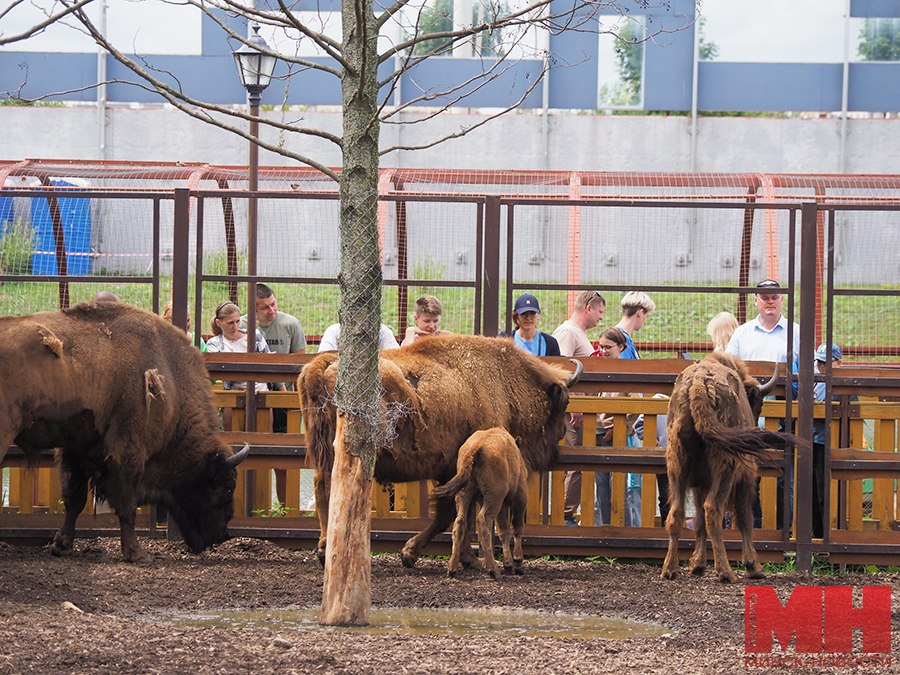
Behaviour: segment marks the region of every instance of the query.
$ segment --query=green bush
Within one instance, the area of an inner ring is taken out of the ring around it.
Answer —
[[[31,225],[22,225],[18,220],[14,223],[4,222],[0,234],[0,269],[4,274],[15,275],[26,275],[32,273],[32,258],[35,248],[35,233]]]

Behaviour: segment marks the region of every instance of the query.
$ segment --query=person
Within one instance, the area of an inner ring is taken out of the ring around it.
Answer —
[[[201,336],[197,336],[192,332],[190,330],[191,324],[190,313],[187,314],[187,334],[190,340],[191,344],[197,346],[197,341],[199,338],[199,345],[201,352],[207,352],[207,346],[205,341]],[[163,311],[162,318],[172,324],[173,301],[169,299]]]
[[[512,314],[512,321],[515,327],[511,336],[506,331],[500,332],[500,337],[513,337],[516,346],[537,356],[561,356],[558,342],[553,336],[538,330],[538,322],[541,312],[537,298],[533,294],[524,293],[516,299]]]
[[[277,299],[273,291],[268,285],[260,283],[256,287],[256,314],[257,328],[263,336],[269,348],[269,353],[290,354],[297,353],[306,354],[307,344],[302,325],[296,317],[278,310]],[[247,330],[247,314],[240,316],[240,329]]]
[[[572,315],[555,329],[552,336],[558,341],[561,356],[573,357],[593,356],[594,348],[587,335],[587,330],[595,328],[603,319],[607,302],[598,291],[586,290],[579,293],[575,300]],[[576,525],[575,514],[580,504],[581,482],[582,476],[581,472],[567,472],[565,480],[565,521],[567,525]],[[566,426],[565,444],[570,447],[582,445],[583,413],[570,413]]]
[[[213,335],[207,342],[207,352],[240,353],[247,353],[247,330],[240,327],[241,314],[237,305],[229,301],[223,301],[217,305],[215,313],[210,322],[210,329]],[[270,353],[270,350],[260,330],[256,330],[256,351],[260,353]],[[246,389],[246,382],[239,382],[223,380],[223,390],[241,390]],[[256,382],[256,390],[259,392],[269,390],[266,382]],[[284,391],[285,387],[283,383],[277,383],[279,390]]]
[[[765,279],[757,284],[758,290],[754,297],[754,302],[759,312],[757,317],[737,327],[731,337],[725,351],[746,361],[749,360],[788,363],[786,356],[787,351],[788,323],[782,312],[784,298],[782,294],[767,289],[779,288],[779,283],[771,279]],[[790,364],[799,359],[799,325],[794,322],[790,329],[793,333],[792,357]]]
[[[323,334],[319,345],[318,352],[331,351],[337,351],[340,337],[341,327],[338,322],[327,327]],[[379,350],[398,349],[400,346],[395,337],[392,330],[384,324],[381,324],[379,334]]]
[[[819,539],[823,538],[825,523],[827,515],[825,509],[825,492],[828,487],[825,477],[825,468],[824,464],[826,435],[826,419],[815,418],[813,422],[813,455],[812,512],[812,538]],[[817,374],[825,374],[829,353],[831,352],[832,368],[839,368],[842,363],[842,348],[836,344],[832,344],[830,350],[827,343],[822,343],[817,348],[814,357],[814,369]],[[813,398],[818,402],[825,402],[827,390],[825,382],[815,382]],[[833,395],[831,401],[840,402],[840,396]],[[793,383],[793,392],[797,395],[797,383]],[[796,362],[793,367],[794,373],[799,370]]]
[[[611,473],[598,471],[595,475],[596,495],[594,517],[594,525],[611,524]],[[600,356],[607,358],[620,358],[628,346],[628,338],[626,333],[618,327],[609,327],[602,332],[597,343]],[[640,474],[628,474],[625,503],[625,526],[640,526]],[[614,414],[602,413],[597,416],[597,445],[608,447],[613,445],[613,434]],[[630,445],[636,445],[635,426],[639,415],[635,413],[626,415],[626,432]],[[641,397],[638,393],[603,392],[601,396],[624,396]],[[637,476],[637,482],[633,477]]]
[[[646,293],[639,291],[630,291],[624,295],[621,301],[622,317],[617,326],[625,334],[627,345],[619,357],[625,359],[640,359],[632,338],[633,333],[643,328],[650,314],[656,307],[655,303]],[[635,445],[640,445],[643,440],[643,416],[639,415],[634,424],[635,434],[629,436],[629,442]],[[637,495],[638,503],[640,499],[641,475],[628,473],[627,479],[630,490],[634,490]],[[635,526],[640,526],[640,506],[638,506]],[[658,473],[656,480],[659,490],[661,478]]]
[[[441,303],[437,297],[430,295],[424,295],[416,299],[415,305],[414,326],[407,327],[401,347],[414,343],[419,337],[446,334],[451,334],[451,331],[443,330],[439,328],[442,311]]]
[[[739,324],[735,316],[729,312],[725,311],[719,313],[710,320],[706,329],[707,334],[712,338],[713,346],[713,351],[725,351],[732,336]]]
[[[640,291],[630,291],[623,296],[621,303],[622,317],[617,327],[623,331],[627,339],[627,346],[620,358],[629,359],[640,359],[636,350],[631,335],[643,327],[650,313],[655,310],[656,305],[648,295]]]
[[[789,331],[793,334],[791,363],[799,362],[799,344],[800,332],[799,325],[795,323],[790,327],[782,313],[783,295],[771,289],[779,289],[779,282],[768,278],[757,283],[758,290],[754,297],[754,302],[759,312],[757,317],[737,327],[731,337],[725,351],[746,361],[763,361],[787,364],[787,347]],[[783,498],[785,487],[784,476],[777,478],[776,516],[778,529],[782,529],[783,517]],[[762,512],[758,493],[753,503],[754,527],[758,528],[762,527]],[[792,522],[792,506],[788,514],[787,523]],[[793,488],[791,484],[790,491],[793,500]]]
[[[117,295],[110,291],[104,290],[100,290],[92,297],[92,301],[117,302],[121,302],[120,298]]]

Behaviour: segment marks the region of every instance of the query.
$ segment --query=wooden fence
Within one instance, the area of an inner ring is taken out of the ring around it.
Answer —
[[[651,559],[664,557],[667,540],[658,517],[656,474],[665,473],[664,449],[655,445],[657,417],[666,413],[667,401],[652,395],[669,392],[676,376],[689,362],[677,360],[612,361],[586,358],[584,377],[574,390],[568,410],[585,413],[585,439],[594,438],[597,412],[614,414],[613,446],[563,448],[558,466],[548,474],[532,476],[524,544],[527,554],[589,555]],[[860,396],[860,402],[832,404],[832,448],[827,467],[831,474],[830,525],[824,539],[806,542],[814,552],[827,552],[835,563],[895,564],[900,554],[900,509],[896,481],[900,474],[897,434],[900,405],[893,397],[900,382],[898,370],[841,367],[832,380],[835,394]],[[301,483],[310,483],[301,413],[295,393],[267,392],[256,396],[256,432],[244,432],[246,401],[242,392],[216,390],[215,402],[223,413],[223,439],[237,448],[249,441],[253,452],[241,467],[236,495],[236,515],[229,527],[233,535],[267,538],[289,547],[313,548],[319,533],[318,519],[301,496]],[[0,515],[0,540],[47,542],[62,520],[58,478],[51,453],[45,454],[36,470],[24,467],[21,453],[12,447],[2,465],[9,468],[9,504]],[[395,551],[428,521],[430,483],[426,482],[393,485],[391,491],[375,485],[373,498],[372,545],[374,551]],[[776,526],[776,480],[795,459],[792,453],[771,451],[761,467],[762,528],[753,533],[762,560],[781,560],[784,553],[804,544]],[[312,355],[206,355],[213,377],[273,381],[292,380]],[[585,516],[577,527],[563,525],[565,471],[583,470],[582,495]],[[594,473],[599,470],[612,472],[612,525],[593,526]],[[79,520],[78,537],[116,536],[118,525],[112,513],[95,513],[91,503]],[[626,478],[628,473],[641,475],[641,524],[637,528],[624,526]],[[644,414],[644,447],[626,447],[625,415],[631,413]],[[166,531],[157,527],[150,507],[141,508],[137,524],[142,536],[165,537]],[[767,401],[762,411],[766,426],[774,429],[786,415],[785,401]],[[271,433],[271,409],[287,409],[287,434]],[[433,541],[426,553],[449,553],[449,532]],[[737,531],[724,531],[730,555],[740,558]],[[643,392],[644,398],[598,397],[599,391]],[[753,364],[752,373],[766,377],[772,364]],[[824,419],[828,413],[825,403],[818,403],[813,415]],[[871,426],[873,442],[866,448],[864,425]],[[685,529],[682,547],[692,547],[691,532]],[[796,418],[797,405],[792,403],[792,416]],[[281,475],[273,482],[273,470]]]

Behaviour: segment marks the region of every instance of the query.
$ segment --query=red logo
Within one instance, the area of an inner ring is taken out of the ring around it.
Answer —
[[[794,636],[796,653],[821,654],[850,654],[853,649],[853,628],[861,629],[863,653],[891,653],[891,588],[887,586],[863,586],[862,607],[853,608],[852,586],[795,586],[786,605],[782,606],[772,586],[746,586],[745,591],[745,653],[772,653],[774,636],[784,653]]]

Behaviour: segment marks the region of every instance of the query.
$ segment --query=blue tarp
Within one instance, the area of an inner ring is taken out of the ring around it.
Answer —
[[[64,236],[69,275],[88,275],[92,273],[91,238],[91,203],[89,198],[79,197],[58,198]],[[47,198],[33,198],[31,202],[31,214],[32,226],[35,233],[36,251],[32,259],[32,273],[36,275],[58,275],[56,247],[49,204]],[[54,186],[71,188],[72,184],[62,181],[53,181]]]

